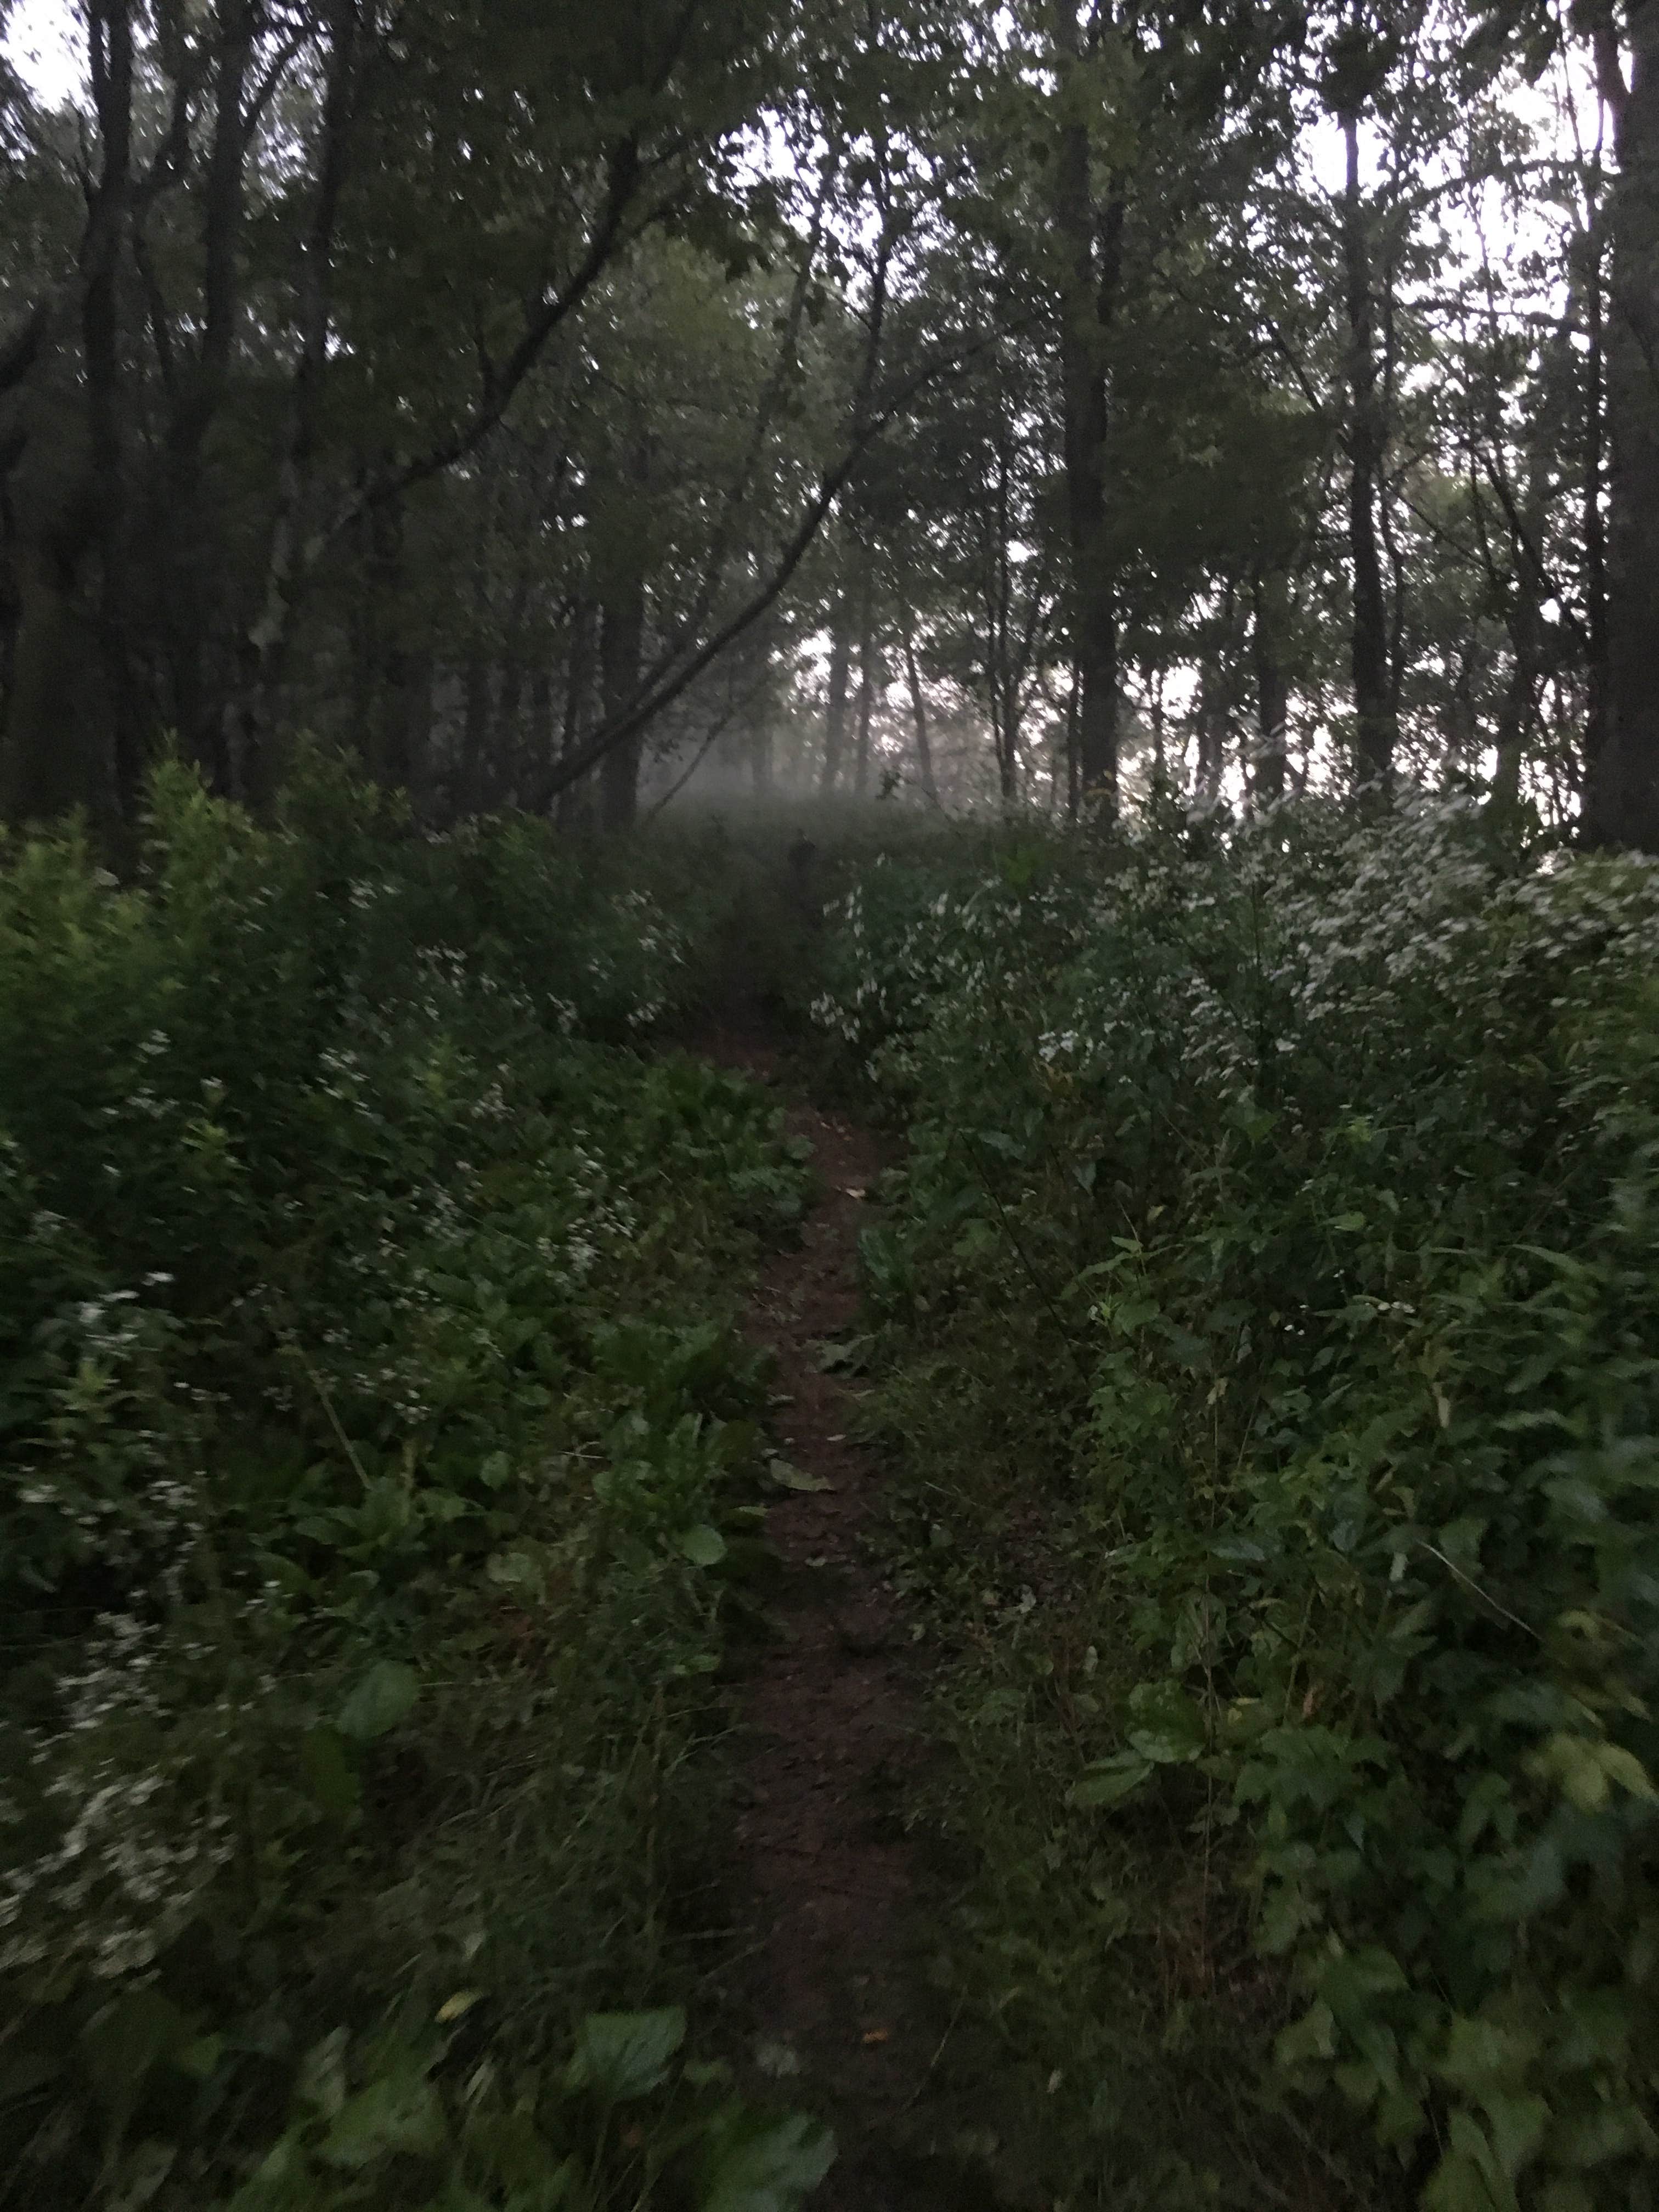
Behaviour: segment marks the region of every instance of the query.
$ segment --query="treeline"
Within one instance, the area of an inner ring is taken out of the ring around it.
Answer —
[[[1104,807],[1151,780],[1250,804],[1313,784],[1453,782],[1638,843],[1659,828],[1656,762],[1656,74],[1652,0],[1558,13],[1527,0],[1253,9],[1025,0],[991,17],[949,0],[635,0],[607,10],[384,0],[92,0],[83,16],[83,88],[56,106],[0,69],[0,798],[15,819],[81,806],[130,824],[148,763],[171,734],[219,791],[264,805],[301,729],[343,747],[437,822],[507,805],[627,823],[646,769],[665,788],[706,750],[746,779]]]

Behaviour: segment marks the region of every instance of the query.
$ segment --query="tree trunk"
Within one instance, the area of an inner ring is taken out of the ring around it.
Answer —
[[[1378,534],[1377,495],[1386,445],[1375,345],[1374,303],[1368,223],[1359,180],[1358,111],[1351,108],[1340,115],[1346,153],[1341,234],[1348,329],[1349,456],[1348,526],[1352,597],[1351,665],[1356,720],[1355,779],[1358,787],[1386,792],[1391,780],[1397,734],[1391,684],[1388,621]]]
[[[573,759],[586,734],[588,709],[593,678],[594,610],[589,602],[579,601],[573,611],[570,646],[567,659],[561,744],[561,760]],[[556,817],[560,829],[573,830],[581,823],[587,808],[587,779],[564,784],[557,792]]]
[[[1610,447],[1607,558],[1607,735],[1586,795],[1586,830],[1592,841],[1659,851],[1659,0],[1631,0],[1626,15],[1632,62],[1628,88],[1624,88],[1610,29],[1597,45],[1603,92],[1613,106],[1619,169],[1610,200],[1611,279],[1606,333],[1606,396]]]
[[[95,545],[99,563],[98,639],[111,719],[112,797],[118,819],[129,824],[137,818],[144,765],[143,719],[131,672],[125,532],[127,497],[120,266],[131,220],[133,65],[131,0],[91,0],[87,10],[88,68],[102,152],[99,179],[92,201],[82,257],[82,345]]]
[[[1608,668],[1606,520],[1604,505],[1606,465],[1606,221],[1599,167],[1592,185],[1586,236],[1585,333],[1587,338],[1583,506],[1586,614],[1586,698],[1583,759],[1585,782],[1589,781],[1604,746],[1607,732]]]
[[[553,687],[551,670],[543,661],[532,671],[530,685],[529,731],[531,763],[529,781],[532,786],[552,762],[554,750]],[[520,784],[517,795],[521,799],[524,785]]]
[[[820,781],[820,795],[827,795],[836,789],[845,748],[847,711],[849,688],[850,650],[844,599],[836,604],[832,626],[825,720],[824,749]]]
[[[1251,802],[1257,806],[1269,806],[1282,798],[1285,791],[1289,696],[1288,678],[1281,655],[1286,584],[1283,571],[1273,570],[1256,575],[1254,586],[1252,645],[1256,693],[1257,734],[1249,789]]]
[[[316,193],[302,250],[296,306],[300,353],[290,386],[258,615],[238,643],[236,680],[225,711],[223,747],[235,793],[257,808],[267,800],[276,780],[272,746],[276,707],[297,600],[306,576],[302,530],[318,439],[330,332],[336,230],[348,175],[357,71],[359,23],[356,0],[329,0],[330,44],[319,125]]]
[[[216,633],[223,559],[219,532],[202,496],[206,441],[225,400],[240,314],[242,287],[239,258],[243,225],[247,140],[244,101],[254,40],[254,11],[246,0],[221,0],[215,14],[214,124],[205,169],[201,234],[202,264],[200,343],[179,370],[167,430],[161,514],[157,518],[165,587],[158,623],[167,639],[173,691],[173,724],[205,762],[219,789],[229,786],[222,714],[209,712],[202,671],[209,641]]]
[[[1091,178],[1093,152],[1086,112],[1073,109],[1073,117],[1060,125],[1055,172],[1054,213],[1066,266],[1060,328],[1064,467],[1071,564],[1069,598],[1070,632],[1079,686],[1077,724],[1079,764],[1085,805],[1108,819],[1117,808],[1119,649],[1115,565],[1109,540],[1105,471],[1109,400],[1105,338],[1115,313],[1121,272],[1124,202],[1115,191],[1103,209],[1097,206]],[[1056,0],[1052,11],[1055,48],[1066,64],[1059,75],[1061,99],[1075,100],[1073,80],[1079,72],[1083,47],[1072,0]]]
[[[1066,810],[1068,821],[1075,822],[1079,813],[1081,793],[1079,720],[1080,688],[1078,670],[1073,660],[1068,685],[1065,723],[1065,745],[1066,782]]]
[[[95,631],[87,618],[73,580],[47,550],[24,547],[13,556],[17,610],[6,703],[3,751],[0,753],[0,817],[15,823],[48,822],[83,805],[100,786],[97,734],[109,725]]]
[[[1533,711],[1534,680],[1531,661],[1516,644],[1498,719],[1495,769],[1491,795],[1492,811],[1502,821],[1513,821],[1520,811],[1522,769],[1527,734]]]
[[[604,709],[606,720],[622,715],[638,693],[644,629],[644,579],[637,566],[631,575],[616,586],[616,596],[604,607],[601,622],[600,666]],[[605,753],[599,769],[601,826],[609,832],[631,829],[636,821],[642,738],[638,732]]]
[[[867,797],[871,762],[872,724],[875,695],[879,676],[879,648],[874,634],[874,591],[872,574],[866,573],[862,604],[859,652],[860,664],[860,685],[857,711],[854,791],[860,800]]]
[[[907,682],[911,708],[920,781],[924,795],[935,807],[940,804],[934,771],[927,713],[915,650],[914,630],[907,626],[903,639]]]

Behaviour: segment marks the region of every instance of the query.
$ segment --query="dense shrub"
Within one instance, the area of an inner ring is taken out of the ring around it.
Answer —
[[[642,2203],[671,2166],[701,2203],[793,2204],[823,2169],[828,2148],[804,2121],[769,2122],[733,2103],[708,2067],[678,2069],[682,1942],[717,1802],[705,1759],[726,1597],[751,1550],[764,1376],[732,1329],[734,1294],[756,1240],[799,1212],[802,1167],[757,1086],[671,1053],[634,1051],[684,999],[696,948],[659,904],[529,823],[416,837],[342,774],[315,764],[275,827],[258,827],[174,769],[159,777],[143,878],[116,884],[72,835],[16,843],[0,872],[0,2162],[30,2202],[240,2205]]]
[[[896,1366],[887,1404],[963,1345],[1003,1363],[1049,1453],[1047,1496],[1090,1533],[1058,1578],[1066,1630],[1012,1693],[1027,1714],[1065,1706],[1058,1826],[1161,1837],[1193,1821],[1210,1850],[1244,1849],[1261,1948],[1291,1962],[1305,1993],[1277,2049],[1284,2080],[1339,2088],[1437,2207],[1646,2205],[1659,2193],[1654,2112],[1659,1657],[1659,1089],[1656,1088],[1659,870],[1644,861],[1503,854],[1474,811],[1451,806],[1360,827],[1306,808],[1235,830],[1162,830],[1100,854],[1032,843],[953,882],[874,871],[845,904],[823,1020],[903,1107],[913,1148],[893,1225],[867,1254]],[[948,1522],[951,1483],[938,1475],[931,1511]]]

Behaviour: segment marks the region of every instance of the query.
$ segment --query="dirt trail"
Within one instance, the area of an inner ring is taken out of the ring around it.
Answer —
[[[799,1249],[776,1255],[765,1267],[746,1322],[749,1334],[776,1356],[774,1433],[787,1460],[823,1489],[785,1495],[768,1513],[767,1539],[783,1563],[782,1587],[770,1609],[781,1635],[757,1657],[743,1692],[743,1759],[735,1850],[753,1947],[743,2001],[772,2090],[831,2118],[842,2156],[812,2203],[817,2212],[909,2212],[938,2201],[897,2147],[925,2087],[937,2036],[906,1929],[915,1867],[902,1823],[903,1780],[918,1748],[918,1702],[907,1624],[864,1551],[863,1538],[879,1512],[879,1468],[850,1433],[861,1384],[822,1365],[826,1340],[847,1334],[858,1320],[857,1239],[883,1160],[875,1138],[847,1121],[798,1101],[787,1107],[789,1132],[811,1142],[823,1194],[805,1224]],[[702,1046],[711,1057],[768,1078],[774,1073],[771,1050],[741,1034],[722,1033]]]

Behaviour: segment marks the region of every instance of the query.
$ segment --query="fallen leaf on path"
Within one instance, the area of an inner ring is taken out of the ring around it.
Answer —
[[[854,1334],[846,1340],[823,1340],[817,1348],[817,1364],[823,1372],[830,1373],[841,1370],[852,1375],[860,1372],[866,1363],[874,1339],[871,1334]]]
[[[861,2039],[864,2046],[883,2045],[890,2040],[890,2031],[884,2027],[866,2031]]]
[[[854,1200],[864,1200],[867,1195],[866,1187],[845,1186],[842,1188],[843,1194]]]
[[[801,2070],[801,2063],[798,2053],[789,2045],[781,2042],[763,2039],[757,2043],[755,2049],[755,2063],[760,2071],[773,2078],[780,2079],[799,2075]]]
[[[768,1468],[770,1479],[780,1487],[794,1492],[816,1493],[832,1491],[834,1486],[827,1479],[802,1469],[784,1460],[775,1458]]]

